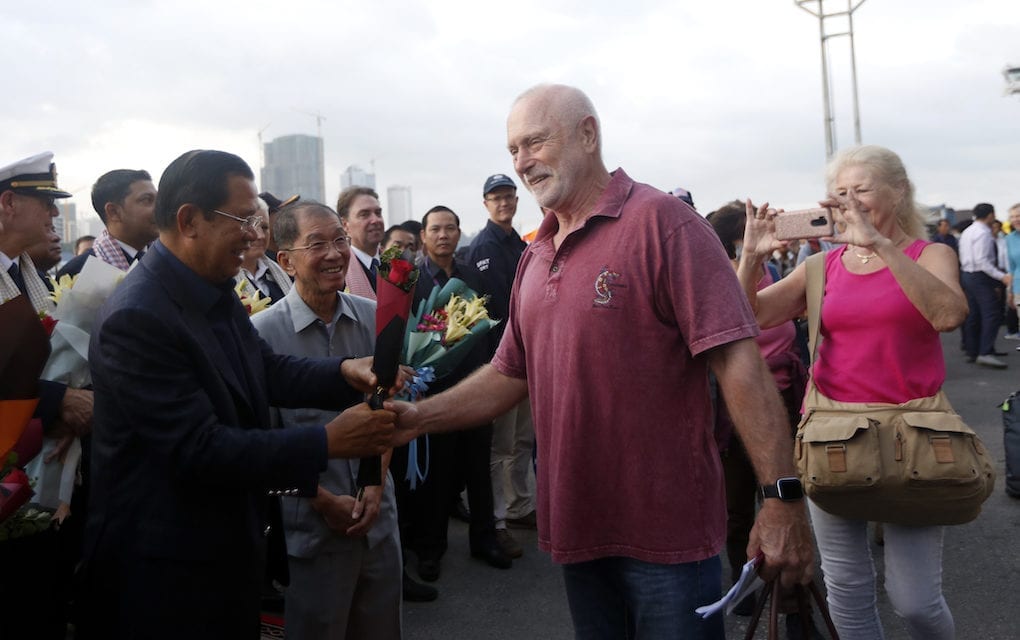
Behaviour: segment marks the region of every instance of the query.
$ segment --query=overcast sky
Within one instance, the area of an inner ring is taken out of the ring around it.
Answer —
[[[258,130],[266,141],[290,133],[316,134],[315,112],[324,117],[327,200],[334,204],[341,172],[350,164],[375,165],[379,190],[395,184],[411,185],[417,214],[440,202],[460,213],[466,233],[482,227],[481,185],[488,174],[513,171],[506,148],[505,119],[513,98],[533,84],[554,81],[578,86],[592,97],[603,123],[605,164],[665,190],[685,185],[704,214],[736,196],[766,199],[779,206],[808,205],[823,195],[824,146],[818,21],[789,0],[660,1],[528,0],[494,3],[481,0],[379,1],[139,1],[50,2],[44,12],[6,1],[0,9],[0,51],[5,69],[0,110],[0,166],[43,150],[55,151],[61,186],[74,192],[79,210],[91,210],[87,194],[96,177],[113,168],[145,168],[157,177],[172,159],[191,148],[216,148],[241,154],[258,173]],[[854,14],[863,142],[888,146],[902,155],[922,202],[968,209],[981,200],[994,203],[1001,219],[1010,205],[1020,201],[1020,97],[1004,97],[1003,66],[1020,63],[1020,0],[868,0]],[[846,37],[832,41],[834,102],[840,146],[853,144]],[[540,215],[531,195],[522,192],[518,228],[535,227]]]

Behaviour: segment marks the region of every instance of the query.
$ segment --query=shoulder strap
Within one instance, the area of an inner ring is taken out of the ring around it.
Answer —
[[[828,252],[819,252],[808,257],[805,262],[806,274],[806,289],[808,324],[808,339],[811,364],[816,360],[820,325],[820,317],[825,285],[825,257]]]

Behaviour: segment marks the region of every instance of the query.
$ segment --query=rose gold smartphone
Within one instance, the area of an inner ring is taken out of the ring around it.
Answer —
[[[814,208],[803,210],[791,211],[779,213],[774,219],[775,225],[775,235],[778,240],[787,240],[817,238],[832,236],[834,232],[831,211],[827,208]]]

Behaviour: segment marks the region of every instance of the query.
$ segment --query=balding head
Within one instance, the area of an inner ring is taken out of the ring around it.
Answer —
[[[538,85],[521,94],[515,101],[507,120],[508,148],[513,158],[515,170],[525,185],[535,196],[540,206],[559,214],[572,215],[582,207],[593,204],[610,178],[601,159],[601,133],[599,120],[591,100],[579,89],[563,85]]]
[[[534,109],[544,117],[552,120],[566,127],[577,126],[583,120],[589,117],[593,119],[597,130],[601,132],[601,125],[595,108],[589,97],[579,89],[570,86],[558,84],[539,84],[525,91],[515,101],[513,107],[526,106],[530,109]],[[601,135],[597,140],[599,154],[601,152]]]

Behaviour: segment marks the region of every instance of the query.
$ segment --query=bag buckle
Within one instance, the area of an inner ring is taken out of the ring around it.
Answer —
[[[846,450],[846,445],[842,443],[831,443],[826,445],[825,449],[830,471],[836,473],[842,473],[847,471]]]
[[[951,463],[955,462],[955,457],[951,445],[951,438],[947,435],[929,435],[929,441],[932,447],[934,458],[937,463]]]

